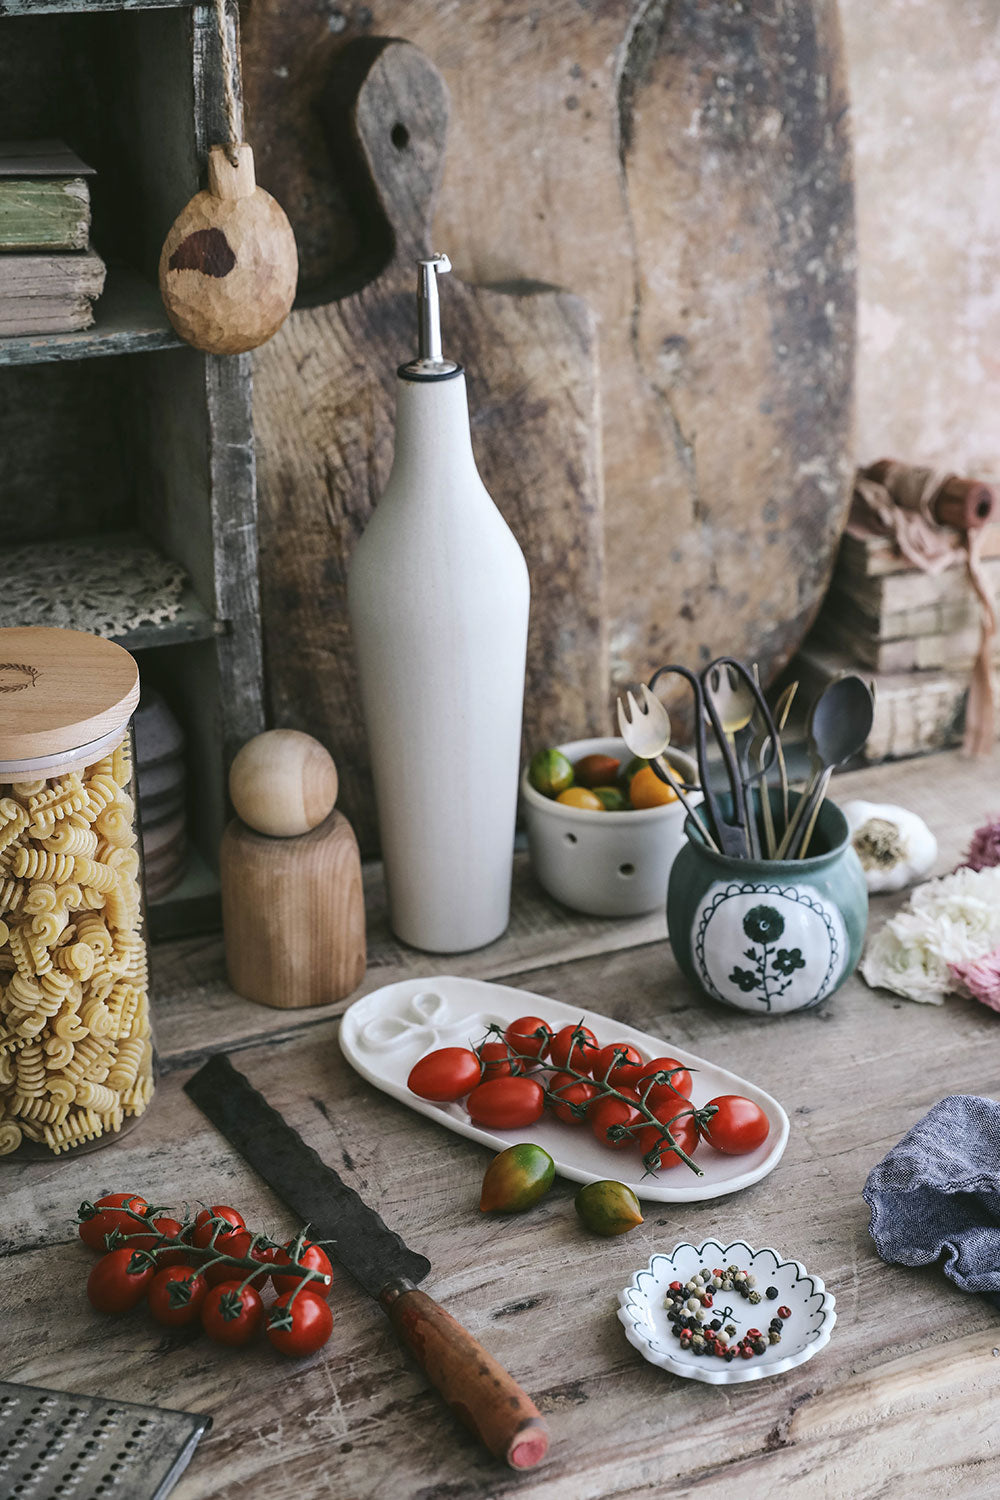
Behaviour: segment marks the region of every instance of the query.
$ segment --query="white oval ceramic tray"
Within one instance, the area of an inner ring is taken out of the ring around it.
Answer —
[[[724,1246],[712,1239],[697,1247],[687,1242],[677,1245],[671,1254],[655,1253],[646,1267],[636,1272],[620,1294],[618,1315],[630,1343],[650,1362],[683,1377],[714,1384],[744,1383],[785,1372],[807,1361],[828,1343],[836,1320],[835,1300],[818,1276],[811,1275],[799,1261],[787,1260],[770,1247],[754,1251],[743,1240]],[[735,1324],[738,1338],[753,1326],[764,1331],[780,1306],[787,1306],[791,1314],[781,1331],[781,1344],[769,1346],[764,1354],[745,1361],[738,1357],[731,1362],[682,1350],[668,1320],[664,1300],[670,1281],[685,1281],[702,1268],[726,1267],[731,1263],[753,1274],[763,1300],[754,1306],[735,1293],[715,1293],[713,1313],[721,1311],[723,1303],[733,1312],[725,1321]],[[762,1296],[769,1285],[778,1287],[779,1296],[771,1301]]]
[[[646,1201],[701,1201],[733,1193],[760,1180],[774,1168],[784,1151],[789,1131],[788,1116],[775,1099],[748,1081],[673,1044],[606,1017],[523,990],[463,977],[440,976],[402,981],[377,990],[353,1003],[342,1018],[339,1043],[346,1058],[365,1079],[420,1113],[497,1151],[527,1140],[543,1146],[553,1157],[557,1173],[579,1183],[611,1178],[625,1183]],[[532,1127],[498,1133],[472,1123],[463,1104],[441,1104],[421,1099],[407,1090],[408,1073],[419,1058],[436,1047],[477,1045],[492,1022],[504,1026],[524,1015],[539,1015],[556,1028],[581,1022],[592,1030],[601,1045],[621,1041],[633,1044],[647,1060],[669,1054],[692,1071],[692,1101],[698,1106],[721,1094],[736,1093],[754,1100],[767,1114],[771,1128],[767,1140],[755,1151],[743,1156],[726,1156],[703,1144],[695,1158],[705,1175],[697,1176],[682,1163],[658,1174],[646,1174],[637,1149],[614,1151],[600,1145],[586,1125],[569,1125],[547,1114]]]

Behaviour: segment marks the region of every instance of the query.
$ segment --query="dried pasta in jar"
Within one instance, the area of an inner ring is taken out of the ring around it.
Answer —
[[[102,639],[59,630],[0,630],[0,661],[18,665],[0,665],[0,1159],[24,1151],[60,1154],[101,1144],[127,1129],[146,1109],[155,1090],[149,987],[129,722],[138,697],[138,672],[129,653]],[[100,733],[81,735],[89,710]]]

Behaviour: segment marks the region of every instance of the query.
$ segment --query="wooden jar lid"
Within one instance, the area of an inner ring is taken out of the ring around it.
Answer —
[[[126,727],[139,699],[138,664],[124,648],[103,638],[74,630],[34,627],[0,628],[0,762],[6,763],[70,753]]]

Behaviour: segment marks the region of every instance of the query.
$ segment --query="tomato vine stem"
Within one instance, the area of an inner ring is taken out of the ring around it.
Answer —
[[[632,1126],[612,1125],[608,1127],[609,1138],[620,1140],[626,1137],[637,1139],[637,1132],[650,1124],[660,1132],[658,1142],[641,1157],[647,1173],[651,1174],[660,1168],[664,1145],[700,1177],[705,1173],[678,1142],[670,1128],[679,1120],[691,1116],[700,1131],[717,1112],[717,1106],[706,1106],[697,1110],[673,1083],[673,1075],[686,1070],[681,1067],[658,1071],[647,1078],[637,1100],[621,1092],[610,1083],[610,1075],[621,1062],[621,1058],[614,1057],[601,1080],[572,1067],[571,1060],[578,1047],[582,1054],[585,1037],[581,1022],[571,1034],[567,1061],[563,1066],[542,1062],[540,1057],[520,1051],[507,1040],[503,1028],[492,1022],[487,1030],[487,1038],[474,1049],[478,1057],[486,1039],[497,1037],[505,1043],[512,1072],[522,1072],[514,1063],[539,1066],[551,1073],[568,1073],[575,1082],[587,1083],[597,1090],[596,1098],[614,1098],[640,1111],[643,1119]],[[660,1120],[649,1107],[648,1098],[652,1088],[664,1083],[670,1087],[684,1106],[667,1122]],[[584,1119],[592,1099],[583,1104],[568,1100],[559,1101],[559,1092],[543,1084],[546,1100],[565,1103],[577,1118]]]

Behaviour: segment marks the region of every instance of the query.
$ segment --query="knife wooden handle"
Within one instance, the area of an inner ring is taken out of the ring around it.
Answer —
[[[536,1406],[502,1366],[453,1317],[424,1292],[401,1281],[388,1286],[379,1297],[397,1334],[459,1418],[476,1434],[492,1454],[517,1469],[532,1468],[544,1459],[548,1445],[548,1430]]]

